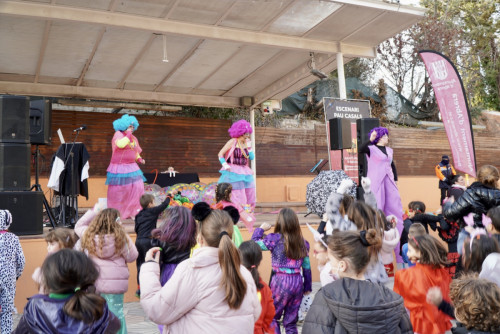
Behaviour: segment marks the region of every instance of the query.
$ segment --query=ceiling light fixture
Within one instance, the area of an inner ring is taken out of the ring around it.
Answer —
[[[166,63],[170,61],[168,61],[167,52],[167,44],[166,35],[162,35],[163,39],[163,57],[162,61]]]
[[[323,80],[328,78],[328,75],[321,71],[316,68],[314,53],[312,52],[310,52],[310,57],[311,57],[310,61],[310,65],[309,67],[311,68],[310,73],[319,78]]]

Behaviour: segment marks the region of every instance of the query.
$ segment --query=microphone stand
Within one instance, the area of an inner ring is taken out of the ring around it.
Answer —
[[[37,143],[35,146],[35,160],[35,183],[30,189],[30,191],[34,189],[36,190],[34,191],[40,191],[42,194],[43,201],[43,205],[45,209],[50,223],[53,228],[56,228],[55,221],[52,210],[44,194],[41,186],[39,182],[39,158],[41,154],[40,153],[39,146]]]

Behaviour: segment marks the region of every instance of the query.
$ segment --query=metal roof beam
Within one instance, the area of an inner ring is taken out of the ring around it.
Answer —
[[[0,14],[29,17],[41,19],[70,21],[111,26],[149,31],[153,33],[179,35],[199,38],[231,41],[241,43],[288,49],[300,50],[331,54],[339,52],[361,57],[375,57],[373,47],[357,46],[353,50],[358,50],[359,54],[353,54],[348,50],[341,50],[338,42],[317,40],[300,37],[230,28],[217,26],[167,20],[160,18],[150,18],[141,16],[97,10],[25,2],[4,1],[0,3]]]
[[[178,105],[190,105],[220,107],[226,107],[231,108],[240,106],[240,102],[238,97],[226,97],[188,94],[184,94],[160,92],[149,92],[133,90],[125,90],[105,88],[60,85],[50,84],[40,84],[5,81],[0,81],[0,94],[38,96],[46,96],[72,98],[95,99],[105,100],[126,101],[173,104]]]

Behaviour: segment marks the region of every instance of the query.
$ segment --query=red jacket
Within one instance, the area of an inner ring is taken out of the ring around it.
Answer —
[[[275,315],[275,311],[274,302],[272,297],[272,293],[268,285],[259,277],[259,282],[263,287],[258,290],[259,299],[262,307],[262,310],[259,318],[255,324],[254,329],[254,334],[274,333],[274,328],[270,325]]]
[[[413,326],[413,330],[417,333],[430,334],[439,334],[444,333],[452,327],[449,316],[439,312],[437,307],[426,302],[426,295],[429,288],[435,286],[440,287],[444,300],[450,301],[449,294],[449,287],[451,280],[446,268],[436,269],[429,265],[425,265],[417,263],[415,267],[397,271],[395,275],[394,291],[403,297],[405,307],[410,311],[410,319]]]

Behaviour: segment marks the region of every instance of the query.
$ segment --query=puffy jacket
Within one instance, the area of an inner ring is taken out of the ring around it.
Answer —
[[[35,295],[29,299],[22,316],[16,329],[13,334],[41,333],[48,334],[54,333],[67,334],[85,333],[104,334],[117,333],[121,326],[120,321],[108,308],[106,303],[103,316],[95,322],[86,324],[82,321],[71,317],[65,314],[62,309],[69,297],[65,299],[53,299],[46,295]]]
[[[411,322],[404,306],[402,297],[387,288],[383,284],[375,283],[365,280],[356,280],[349,278],[343,278],[325,286],[318,292],[306,317],[303,328],[303,333],[312,334],[320,334],[333,333],[337,334],[372,333],[413,333]]]
[[[127,263],[135,261],[139,255],[135,245],[127,234],[127,243],[119,253],[115,255],[115,239],[113,235],[105,235],[103,244],[101,250],[100,243],[100,239],[97,235],[94,240],[96,250],[96,254],[88,255],[99,268],[99,277],[95,284],[97,292],[109,294],[120,294],[125,293],[128,289],[128,284],[129,272]],[[74,230],[77,235],[81,239],[90,223],[96,215],[93,209],[89,210],[80,218],[75,226]],[[75,244],[75,249],[82,250],[80,240]]]
[[[175,270],[173,275],[163,287],[160,284],[160,268],[158,264],[153,262],[147,262],[142,265],[139,279],[141,286],[141,306],[152,321],[158,324],[166,325],[163,330],[163,334],[172,333],[195,333],[200,334],[207,333],[234,333],[251,334],[254,330],[254,325],[259,317],[261,309],[256,286],[251,274],[245,267],[240,266],[240,271],[247,285],[247,290],[241,306],[237,309],[231,309],[225,300],[226,296],[224,290],[221,286],[222,270],[219,264],[219,249],[212,247],[202,247],[194,251],[193,257],[180,263]]]
[[[486,214],[488,210],[499,205],[500,205],[500,190],[487,186],[479,182],[475,182],[453,203],[445,203],[443,210],[444,217],[452,221],[456,221],[472,212],[474,213],[474,219],[475,227],[484,227],[482,223],[482,214]]]
[[[141,305],[148,317],[155,323],[166,325],[163,330],[164,334],[171,333],[180,334],[185,333],[210,334],[214,333],[225,334],[233,333],[250,334],[254,333],[254,324],[258,319],[261,312],[261,306],[257,296],[255,283],[249,271],[244,267],[240,265],[240,271],[247,285],[246,293],[241,306],[237,309],[230,309],[228,304],[225,300],[225,292],[221,286],[222,274],[218,256],[218,248],[210,247],[202,247],[194,251],[193,257],[180,263],[176,268],[172,276],[162,288],[160,281],[160,269],[158,264],[153,262],[145,262],[140,269]]]

